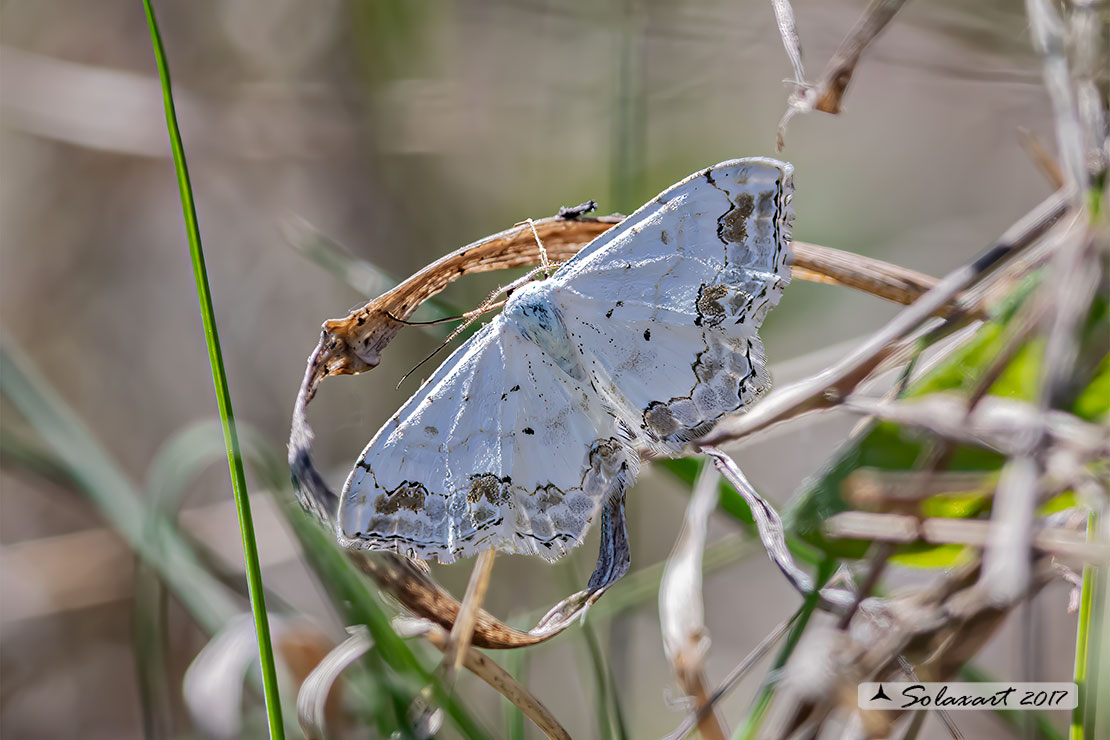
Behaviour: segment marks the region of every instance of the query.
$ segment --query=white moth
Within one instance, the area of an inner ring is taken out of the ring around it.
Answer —
[[[636,478],[641,451],[672,456],[724,416],[744,409],[770,387],[759,327],[789,281],[792,165],[770,159],[727,160],[677,183],[585,247],[551,277],[528,284],[511,295],[502,312],[454,352],[372,439],[347,479],[340,501],[337,534],[346,547],[382,550],[447,563],[488,548],[555,559],[580,543],[592,519],[606,503],[601,555],[590,587],[606,585],[622,575],[629,565],[623,518],[623,494]]]

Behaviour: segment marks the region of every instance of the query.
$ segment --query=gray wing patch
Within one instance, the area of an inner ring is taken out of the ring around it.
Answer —
[[[553,278],[552,297],[564,305],[567,324],[596,386],[622,409],[622,416],[641,438],[636,441],[658,452],[675,453],[690,440],[705,434],[723,416],[743,410],[771,386],[764,350],[757,331],[790,279],[792,167],[769,160],[738,160],[717,165],[678,184],[617,227],[602,248],[588,247]]]
[[[474,338],[475,345],[460,356],[466,345],[443,366],[370,443],[347,481],[340,504],[339,537],[346,547],[391,550],[403,555],[449,563],[491,547],[509,552],[539,555],[552,561],[579,543],[601,506],[633,485],[640,457],[620,433],[613,415],[537,348],[499,317]]]

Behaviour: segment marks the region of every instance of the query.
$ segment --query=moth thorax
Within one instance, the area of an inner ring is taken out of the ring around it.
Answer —
[[[506,305],[503,315],[517,326],[525,338],[537,346],[559,367],[570,376],[580,380],[584,377],[579,360],[579,354],[570,338],[560,311],[551,298],[548,286],[540,282],[530,284],[515,292]]]
[[[531,283],[516,291],[508,301],[504,311],[504,316],[519,326],[523,333],[532,341],[543,346],[545,336],[558,335],[565,341],[566,329],[557,309],[551,300],[547,286],[542,283]]]

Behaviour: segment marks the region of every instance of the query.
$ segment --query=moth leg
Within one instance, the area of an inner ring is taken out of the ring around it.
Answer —
[[[604,507],[602,515],[599,552],[595,569],[588,582],[588,592],[592,594],[607,587],[625,575],[630,567],[630,550],[627,536],[625,512],[625,494],[622,490],[609,498]]]

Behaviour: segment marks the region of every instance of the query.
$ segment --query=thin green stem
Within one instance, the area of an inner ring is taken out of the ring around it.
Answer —
[[[243,543],[245,566],[252,612],[257,636],[270,735],[273,740],[283,740],[284,732],[278,686],[258,556],[239,442],[215,319],[195,205],[180,131],[176,114],[169,71],[163,44],[151,1],[143,1],[163,94],[166,120],[181,198],[186,229],[213,380],[227,452],[232,485]]]
[[[829,557],[822,561],[815,576],[813,590],[808,594],[799,610],[797,618],[765,679],[751,711],[745,718],[744,722],[733,735],[733,740],[750,740],[758,735],[764,719],[773,699],[779,676],[800,640],[816,607],[820,601],[820,591],[836,569],[837,559]]]
[[[1086,734],[1087,720],[1092,714],[1090,686],[1091,673],[1089,664],[1092,651],[1092,628],[1095,600],[1096,582],[1095,578],[1097,571],[1096,566],[1086,565],[1083,572],[1074,664],[1074,680],[1079,688],[1079,703],[1073,711],[1069,731],[1069,740],[1082,740],[1093,735]],[[1088,518],[1088,538],[1093,539],[1098,528],[1098,517],[1093,511]]]
[[[1063,740],[1063,737],[1043,712],[1038,711],[1024,712],[997,708],[992,710],[997,717],[1007,724],[1014,733],[1015,737],[1021,734],[1025,727],[1024,720],[1026,714],[1031,719],[1036,732],[1036,737],[1042,740]],[[963,680],[971,682],[990,683],[1000,681],[997,677],[992,675],[972,664],[968,664],[960,669],[960,676]]]

